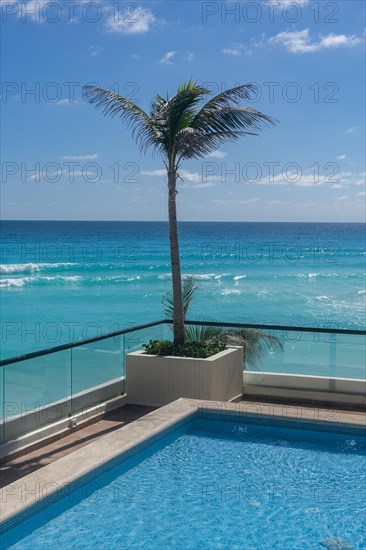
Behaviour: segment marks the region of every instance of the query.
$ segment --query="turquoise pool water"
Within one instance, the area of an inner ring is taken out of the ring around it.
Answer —
[[[109,471],[36,514],[5,535],[2,547],[31,550],[50,549],[54,544],[59,549],[172,549],[302,549],[321,549],[324,542],[341,539],[355,549],[363,549],[366,545],[366,517],[365,513],[366,481],[365,439],[351,434],[202,419],[195,419]]]

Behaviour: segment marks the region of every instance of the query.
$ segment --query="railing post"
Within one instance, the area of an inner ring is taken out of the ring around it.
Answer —
[[[70,348],[70,366],[68,370],[70,378],[69,385],[70,383],[70,389],[69,410],[69,427],[72,428],[73,426],[73,413],[74,415],[73,406],[73,350],[74,349]]]
[[[5,372],[5,367],[1,368],[1,416],[2,424],[0,437],[1,441],[1,444],[4,444],[6,440],[5,425]]]
[[[329,377],[335,378],[336,377],[337,365],[336,353],[337,349],[336,347],[337,339],[337,334],[333,333],[330,333],[330,338],[329,343],[330,341],[329,356]],[[329,388],[333,391],[335,391],[335,388]]]
[[[125,393],[126,391],[126,351],[125,338],[125,334],[123,334],[121,338],[121,344],[122,364],[122,372],[121,374],[123,378],[124,376],[124,380],[121,393]]]

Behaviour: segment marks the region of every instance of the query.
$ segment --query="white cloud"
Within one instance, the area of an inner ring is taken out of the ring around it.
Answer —
[[[89,52],[92,57],[94,57],[98,55],[103,49],[102,47],[98,46],[90,46],[89,48]]]
[[[180,170],[179,174],[183,182],[184,187],[196,188],[200,188],[213,187],[215,186],[217,182],[221,180],[220,176],[207,176],[204,178],[201,173],[196,172],[192,172],[188,170]]]
[[[222,50],[222,53],[229,55],[236,56],[241,56],[245,48],[244,44],[232,44],[231,46]]]
[[[318,40],[312,40],[310,36],[309,29],[303,29],[305,30],[292,32],[288,31],[282,32],[268,39],[268,43],[275,43],[283,45],[289,52],[296,53],[306,53],[319,51],[323,49],[333,48],[337,48],[341,46],[353,46],[362,42],[363,40],[354,35],[346,35],[342,34],[338,35],[333,33],[323,36],[319,35]]]
[[[79,102],[76,100],[70,100],[69,98],[65,98],[54,102],[51,103],[55,105],[65,106],[69,106],[77,104]]]
[[[167,175],[167,171],[164,169],[156,169],[158,170],[142,171],[141,174],[143,175],[157,177],[165,176]]]
[[[179,175],[182,181],[183,187],[188,188],[193,188],[197,189],[202,188],[211,187],[215,186],[217,182],[222,181],[220,176],[209,176],[204,177],[200,173],[182,169],[183,170],[179,170]],[[166,177],[167,173],[165,169],[159,169],[155,170],[147,171],[142,171],[141,175],[156,177]]]
[[[69,156],[63,156],[62,159],[65,160],[95,160],[98,158],[98,154],[91,154],[87,155]]]
[[[213,158],[224,158],[227,154],[227,153],[222,151],[216,150],[218,151],[214,151],[206,155],[206,157]]]
[[[127,15],[118,14],[118,12],[109,16],[106,23],[106,27],[109,32],[117,32],[127,34],[142,34],[148,32],[150,28],[150,26],[156,22],[156,18],[149,9],[138,7],[139,8]]]
[[[363,191],[356,193],[356,196],[365,197],[366,195],[366,191]]]
[[[337,157],[338,160],[343,160],[347,159],[347,155],[346,154],[343,154],[338,156]]]
[[[91,182],[105,183],[113,181],[111,180],[103,179],[99,179],[98,175],[95,169],[91,168],[85,169],[85,166],[82,170],[78,169],[77,170],[72,167],[65,169],[60,167],[55,170],[51,172],[48,170],[39,170],[27,176],[27,180],[37,182],[48,181],[52,181],[55,183],[61,180],[61,178],[65,178],[71,183],[73,183],[75,178],[82,178]]]
[[[359,185],[358,180],[359,176],[355,175],[350,172],[340,172],[331,176],[324,174],[315,175],[314,173],[304,173],[293,171],[288,171],[284,174],[280,173],[272,177],[268,177],[257,180],[248,180],[248,184],[261,185],[290,185],[302,187],[310,187],[326,185],[332,185],[333,188],[344,188],[354,184]]]
[[[43,23],[45,20],[43,16],[42,17],[43,10],[50,0],[29,0],[28,2],[20,4],[20,10],[18,11],[18,15],[22,15],[26,21],[30,20],[37,23]]]
[[[195,56],[195,54],[191,52],[189,52],[186,57],[186,60],[191,62],[192,61],[194,60]]]
[[[212,202],[217,206],[224,207],[228,206],[234,201],[230,200],[223,200],[215,199],[210,202]]]
[[[366,172],[361,172],[363,173],[359,173],[359,178],[355,181],[355,185],[360,186],[365,185],[366,183]]]
[[[325,186],[329,185],[332,189],[345,189],[352,185],[361,186],[365,184],[365,180],[366,172],[356,174],[351,172],[339,172],[331,176],[327,174],[320,174],[316,176],[314,173],[304,173],[293,171],[287,171],[286,174],[280,173],[271,177],[267,176],[258,180],[249,180],[245,183],[256,185],[289,186],[308,187]],[[184,182],[184,186],[188,186],[188,184],[192,184],[191,186],[196,188],[213,186],[222,180],[221,175],[208,175],[204,178],[202,173],[194,172],[187,170],[180,170],[179,174]],[[166,169],[158,169],[156,170],[141,171],[141,175],[156,177],[166,177]]]
[[[348,134],[354,134],[358,129],[358,127],[357,126],[353,126],[353,127],[348,128],[345,133]]]
[[[204,183],[203,182],[195,183],[194,182],[190,183],[184,183],[183,186],[184,188],[197,189],[207,188],[211,187],[215,187],[215,183],[211,181],[208,181]]]
[[[341,195],[343,196],[338,196],[334,198],[334,200],[341,201],[347,200],[349,197],[346,195]]]
[[[244,205],[258,202],[258,199],[256,198],[250,198],[250,199],[239,201],[241,202],[239,203]]]
[[[266,4],[271,5],[279,9],[283,9],[289,7],[291,4],[297,6],[302,7],[309,3],[311,1],[309,0],[266,0]]]
[[[334,33],[329,34],[329,35],[322,37],[320,43],[320,47],[329,48],[334,48],[345,45],[346,46],[352,46],[361,43],[362,39],[354,35],[343,35],[345,34],[338,35]]]
[[[202,182],[202,175],[197,172],[192,172],[188,170],[180,170],[179,173],[180,177],[185,181],[187,181],[193,183],[198,183]]]
[[[288,201],[278,200],[272,200],[274,201],[270,201],[266,204],[273,206],[283,206],[293,204]]]
[[[176,53],[176,51],[169,51],[164,54],[164,56],[160,59],[159,63],[166,64],[173,64],[173,63],[172,59],[175,57]]]

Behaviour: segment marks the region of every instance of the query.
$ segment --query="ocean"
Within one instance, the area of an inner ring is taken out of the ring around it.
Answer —
[[[2,318],[1,329],[1,358],[9,357],[83,338],[91,337],[135,324],[144,323],[164,318],[162,298],[170,290],[171,282],[169,256],[168,224],[163,222],[3,221],[1,225],[2,232],[0,277]],[[281,324],[298,326],[365,329],[365,225],[357,223],[249,223],[181,222],[180,233],[182,271],[184,275],[194,275],[199,287],[189,317],[216,321]]]

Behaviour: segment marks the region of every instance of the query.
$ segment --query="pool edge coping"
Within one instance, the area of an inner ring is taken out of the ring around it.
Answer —
[[[254,422],[283,423],[284,427],[313,428],[325,427],[332,431],[366,429],[366,416],[341,411],[273,404],[239,402],[235,403],[219,402],[181,398],[173,402],[147,414],[131,423],[100,437],[91,443],[35,471],[4,487],[0,491],[1,512],[0,521],[1,532],[6,531],[25,520],[32,508],[36,507],[35,513],[43,508],[42,503],[55,501],[65,495],[56,493],[66,489],[104,466],[106,467],[119,457],[128,456],[136,449],[163,435],[182,422],[188,421],[198,413],[214,416],[218,419],[245,419]],[[320,418],[320,412],[324,413],[325,418]]]

